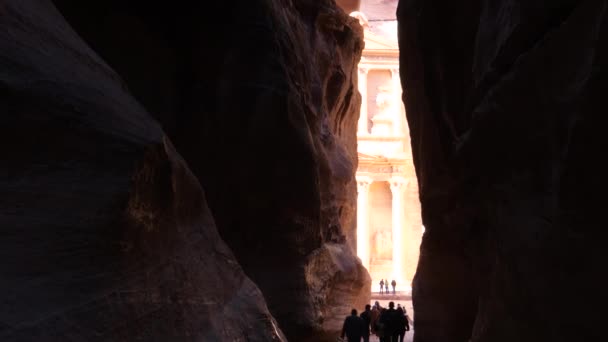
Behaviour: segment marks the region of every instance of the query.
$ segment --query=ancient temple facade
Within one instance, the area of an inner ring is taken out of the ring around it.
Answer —
[[[397,280],[397,291],[409,291],[418,261],[419,248],[424,228],[421,219],[418,186],[413,163],[407,122],[405,118],[405,110],[401,97],[402,92],[399,75],[399,53],[396,38],[396,23],[382,21],[382,27],[373,28],[363,12],[355,12],[350,15],[357,17],[364,28],[365,46],[359,68],[358,82],[362,100],[361,110],[357,133],[359,163],[356,175],[358,187],[357,222],[357,254],[372,277],[372,289],[377,292],[380,279]]]

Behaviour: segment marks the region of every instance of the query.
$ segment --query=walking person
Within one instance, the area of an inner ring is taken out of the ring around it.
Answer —
[[[393,294],[396,294],[396,281],[393,279],[391,283],[393,290]]]
[[[365,306],[365,311],[362,312],[360,316],[362,319],[364,323],[363,340],[363,342],[369,342],[370,336],[370,328],[372,315],[371,306],[369,304]]]
[[[380,288],[380,292],[378,293],[383,294],[384,282],[385,281],[381,279],[380,284],[379,282]],[[387,285],[387,290],[388,288],[388,283]]]
[[[382,308],[379,302],[380,301],[375,301],[374,306],[379,310],[383,309]]]
[[[397,342],[397,338],[398,338],[398,342],[403,342],[404,340],[405,335],[406,331],[409,331],[409,327],[408,318],[407,318],[405,313],[405,309],[398,307],[396,311],[398,312],[397,318],[396,333],[394,342]]]
[[[380,342],[390,342],[390,338],[388,332],[388,318],[387,314],[388,310],[385,308],[381,309],[380,314],[376,323],[376,336],[378,336]]]
[[[357,315],[357,309],[351,309],[351,315],[345,318],[342,329],[340,337],[342,338],[346,335],[348,342],[360,342],[363,335],[364,327],[364,323],[362,318]]]
[[[377,326],[381,310],[381,308],[378,301],[376,301],[372,309],[370,314],[371,318],[370,323],[371,333],[375,335],[377,335]]]
[[[399,342],[404,342],[405,340],[405,335],[407,331],[410,331],[410,319],[405,308],[403,308],[404,322],[404,330],[402,335],[400,335],[400,339]]]
[[[384,310],[381,314],[380,318],[380,322],[383,328],[382,333],[381,342],[397,342],[399,334],[398,335],[399,315],[396,309],[393,301],[389,302],[389,306],[388,310]]]

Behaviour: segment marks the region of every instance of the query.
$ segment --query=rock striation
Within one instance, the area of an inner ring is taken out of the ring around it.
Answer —
[[[0,214],[0,304],[0,340],[5,341],[243,341],[287,341],[270,313],[259,289],[245,274],[227,245],[221,240],[201,186],[160,126],[132,96],[119,76],[77,36],[50,1],[30,1],[10,0],[0,3]]]
[[[456,3],[435,1],[401,0],[398,10],[402,83],[420,192],[425,233],[417,272],[414,282],[415,342],[438,341],[592,341],[602,339],[601,309],[605,306],[601,279],[607,239],[601,202],[596,195],[606,193],[605,168],[594,163],[604,150],[605,125],[599,121],[606,106],[601,94],[606,87],[608,20],[605,1],[527,1],[515,0]]]

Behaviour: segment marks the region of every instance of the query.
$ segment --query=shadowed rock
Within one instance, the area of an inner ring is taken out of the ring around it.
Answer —
[[[55,0],[55,4],[73,28],[116,71],[116,75],[70,31],[46,2],[19,4],[9,1],[2,9],[12,13],[1,17],[7,28],[3,39],[6,66],[18,82],[29,68],[48,76],[41,81],[25,82],[28,87],[38,87],[50,104],[39,116],[58,106],[57,115],[77,127],[90,127],[88,131],[69,130],[63,134],[50,129],[66,146],[47,145],[38,152],[48,156],[55,150],[78,148],[75,154],[94,151],[89,157],[108,164],[87,166],[92,173],[107,169],[129,179],[137,173],[135,164],[150,146],[166,151],[167,159],[176,154],[162,142],[163,132],[145,115],[145,111],[126,94],[126,88],[158,121],[205,190],[216,225],[244,269],[265,294],[270,309],[292,341],[320,339],[340,328],[341,318],[354,305],[361,308],[369,299],[369,276],[355,256],[355,211],[356,125],[360,100],[355,84],[356,68],[362,47],[361,28],[331,1],[249,1],[158,4],[148,1],[91,1]],[[179,200],[172,187],[162,187],[150,194],[164,205],[134,214],[168,230],[181,215],[169,220],[166,207],[191,204],[189,199]],[[136,139],[135,152],[123,157],[113,149],[124,147],[111,139],[115,136]],[[115,205],[118,212],[131,201],[123,186],[112,195],[125,197]],[[15,55],[18,40],[37,53]],[[97,142],[96,129],[110,135],[109,141]],[[100,188],[109,191],[112,180],[99,181]],[[24,100],[35,95],[26,92],[22,102],[34,105],[40,102]],[[71,208],[72,215],[88,215],[83,209]],[[124,158],[125,169],[118,172],[118,157]],[[26,141],[28,135],[5,126]],[[95,72],[114,82],[101,82]],[[69,91],[56,86],[58,77]],[[133,103],[128,106],[118,100],[124,97]],[[89,114],[72,118],[69,112]],[[12,28],[28,24],[23,32]],[[229,285],[224,285],[224,293],[232,293]],[[26,121],[13,124],[33,127]],[[23,38],[19,34],[34,34]]]
[[[606,84],[608,26],[605,1],[475,1],[466,3],[409,0],[400,2],[398,13],[404,99],[411,131],[413,151],[419,182],[425,232],[413,292],[416,342],[439,341],[600,341],[604,333],[599,317],[605,306],[601,280],[606,241],[605,218],[597,195],[606,193],[605,167],[596,167],[594,161],[603,153],[605,124],[599,123],[606,104],[602,94]]]
[[[118,75],[80,40],[49,1],[14,1],[0,4],[0,212],[0,280],[0,341],[236,341],[285,341],[258,288],[244,274],[230,250],[220,239],[200,185],[157,124],[128,92]]]
[[[201,2],[178,6],[138,2],[79,1],[57,0],[57,4],[68,20],[85,39],[126,81],[133,93],[161,123],[205,189],[218,229],[246,272],[264,293],[270,309],[291,341],[312,341],[340,329],[343,317],[354,306],[361,308],[369,301],[370,285],[369,276],[354,254],[356,190],[354,175],[357,163],[356,132],[360,101],[355,82],[362,45],[362,28],[331,1],[261,1]]]

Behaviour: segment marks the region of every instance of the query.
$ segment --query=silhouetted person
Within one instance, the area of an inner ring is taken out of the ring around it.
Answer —
[[[384,284],[384,282],[381,278],[380,284],[379,282],[380,288],[380,294],[384,293],[383,292]],[[388,288],[388,283],[387,285],[387,290]]]
[[[364,322],[362,318],[357,315],[357,309],[352,309],[350,316],[346,317],[341,334],[342,339],[346,335],[348,342],[360,342],[363,335],[364,329]]]
[[[391,283],[393,290],[393,294],[396,294],[396,281],[394,280],[393,279]]]
[[[394,302],[390,301],[389,304],[389,309],[382,312],[379,320],[384,329],[383,330],[383,339],[380,340],[383,342],[397,342],[399,334],[398,330],[399,320],[399,313],[395,310],[394,306]]]
[[[396,341],[403,342],[406,331],[409,331],[409,324],[404,310],[400,307],[396,310],[398,314],[397,316],[396,335],[397,336],[393,335],[394,342],[398,342]]]
[[[385,342],[389,341],[387,333],[387,327],[386,323],[387,317],[387,310],[388,309],[384,308],[380,310],[380,314],[376,323],[376,334],[379,338],[380,342]]]
[[[405,317],[406,317],[406,320],[408,327],[412,324],[413,324],[413,323],[409,317],[405,308],[405,306],[403,309]]]
[[[400,315],[399,330],[399,342],[403,342],[404,341],[406,332],[410,330],[409,321],[409,317],[407,316],[406,309],[404,308],[402,309],[397,309],[398,313],[400,310],[401,317]]]
[[[378,302],[376,300],[375,304],[372,309],[370,314],[371,318],[370,322],[371,332],[376,335],[377,335],[377,326],[381,310],[381,308]]]
[[[365,342],[369,342],[370,333],[371,315],[371,304],[370,306],[369,304],[365,306],[365,311],[361,313],[360,317],[361,317],[364,323],[363,340]]]

